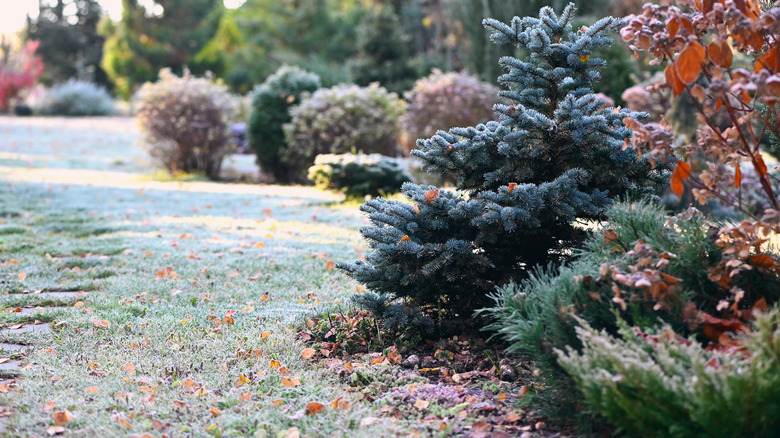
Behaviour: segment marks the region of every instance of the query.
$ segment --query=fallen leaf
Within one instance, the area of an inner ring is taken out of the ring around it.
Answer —
[[[271,332],[270,331],[266,331],[261,333],[261,338],[263,339],[268,338],[271,334]]]
[[[213,416],[218,416],[222,415],[222,411],[216,408],[211,408],[210,411]]]
[[[51,427],[47,428],[47,433],[51,436],[59,435],[60,434],[64,434],[65,430],[65,428],[61,426],[49,426]]]
[[[271,401],[271,403],[276,406],[280,406],[285,403],[284,402],[282,399],[278,399]]]
[[[326,264],[326,271],[329,272],[333,271],[333,270],[335,266],[335,262],[332,261],[328,261]]]
[[[44,405],[44,410],[48,412],[51,411],[55,406],[56,408],[56,403],[52,401],[48,402]]]
[[[136,369],[134,365],[129,363],[128,363],[124,365],[124,369],[127,374],[131,375],[135,375],[136,373]]]
[[[110,327],[110,322],[106,320],[104,320],[92,319],[91,321],[95,326],[100,327],[106,328]]]
[[[420,410],[425,410],[429,406],[429,402],[425,400],[419,399],[418,398],[414,404],[414,407]]]
[[[94,387],[86,387],[85,390],[88,394],[97,394],[99,391],[99,389],[100,388],[92,386]]]
[[[72,413],[67,410],[63,411],[54,412],[53,417],[56,425],[61,426],[65,425],[76,418]]]
[[[252,396],[251,393],[247,392],[248,393],[243,393],[239,394],[239,398],[244,401],[250,401]]]
[[[315,415],[319,413],[323,410],[324,406],[322,403],[315,402],[311,402],[306,405],[306,414],[309,415]]]
[[[18,278],[20,281],[24,281],[27,277],[27,274],[24,272],[19,272],[18,274]]]
[[[178,400],[173,400],[174,406],[180,408],[185,408],[187,404],[186,403],[186,402]]]
[[[299,378],[295,377],[291,379],[283,378],[282,380],[283,386],[287,388],[294,388],[301,385],[301,382]]]
[[[239,374],[239,379],[234,386],[239,387],[252,381],[244,375],[243,374]]]
[[[309,359],[313,357],[316,353],[316,350],[315,350],[311,348],[305,348],[301,353],[301,357],[305,359]]]

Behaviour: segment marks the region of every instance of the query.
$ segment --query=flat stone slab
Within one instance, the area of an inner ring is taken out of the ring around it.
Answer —
[[[22,361],[14,360],[9,360],[3,363],[0,363],[0,371],[15,371],[19,370],[20,365]]]
[[[90,293],[83,291],[77,291],[73,292],[47,292],[33,293],[13,294],[13,296],[26,297],[38,297],[42,299],[66,299],[86,297]]]
[[[16,327],[16,325],[12,325],[11,327],[5,327],[0,330],[0,334],[4,334],[6,335],[10,334],[33,333],[43,333],[51,331],[51,325],[47,323],[35,325],[33,324],[26,324],[20,327],[16,328],[10,328],[12,327]]]
[[[8,351],[11,352],[20,351],[25,349],[29,346],[25,345],[6,343],[0,343],[0,350]],[[0,381],[0,384],[2,384],[2,381]]]

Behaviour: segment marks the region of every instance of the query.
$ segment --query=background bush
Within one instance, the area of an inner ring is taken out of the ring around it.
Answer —
[[[208,78],[197,78],[186,73],[181,78],[166,70],[161,70],[159,80],[155,83],[148,83],[141,88],[136,96],[138,110],[137,115],[142,130],[144,143],[149,154],[164,167],[171,172],[201,172],[213,179],[218,179],[223,158],[232,150],[230,123],[237,111],[236,99],[229,93],[226,87]]]
[[[292,179],[298,182],[305,182],[308,168],[312,165],[317,155],[330,153],[337,154],[351,152],[377,153],[393,157],[398,152],[397,139],[400,132],[399,119],[406,105],[396,94],[376,85],[361,87],[353,85],[340,85],[335,87],[316,91],[310,98],[291,110],[292,122],[284,126],[287,149],[281,154],[283,162],[290,170]]]
[[[266,79],[264,83],[256,88],[252,95],[252,108],[249,121],[249,142],[257,157],[258,163],[265,172],[271,174],[278,182],[291,182],[297,180],[298,175],[289,168],[282,158],[282,153],[286,147],[283,129],[283,125],[291,121],[290,109],[301,102],[304,97],[321,87],[320,79],[316,74],[307,72],[297,67],[283,66],[275,73]]]
[[[401,123],[404,130],[404,140],[402,144],[407,156],[415,146],[416,140],[433,136],[439,129],[474,125],[493,118],[493,105],[499,102],[498,88],[465,73],[444,73],[436,71],[430,75],[417,81],[412,89],[403,95],[408,103],[407,112],[401,117]]]
[[[363,197],[368,195],[373,196],[398,192],[402,184],[411,180],[396,159],[377,154],[323,154],[316,157],[314,165],[308,170],[308,178],[320,189],[338,191],[344,193],[349,197]]]
[[[35,103],[34,112],[43,115],[68,116],[106,116],[114,113],[114,103],[113,99],[106,89],[90,82],[72,79],[54,86],[43,94]]]

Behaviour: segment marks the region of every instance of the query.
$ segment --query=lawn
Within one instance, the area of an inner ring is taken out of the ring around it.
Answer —
[[[331,268],[334,262],[355,260],[364,252],[358,230],[363,222],[355,204],[343,204],[338,196],[307,188],[154,179],[155,171],[137,144],[138,135],[133,119],[53,119],[4,117],[0,119],[0,259],[1,357],[18,366],[0,369],[0,415],[5,415],[5,435],[14,436],[76,435],[83,436],[387,436],[468,434],[479,415],[459,404],[427,406],[432,386],[414,372],[399,378],[399,369],[390,365],[369,365],[374,356],[349,358],[365,366],[374,381],[382,383],[370,398],[339,375],[343,365],[340,359],[313,360],[301,357],[306,345],[296,335],[316,313],[345,310],[358,285]],[[389,398],[413,405],[404,415],[386,415],[399,412]],[[398,390],[405,395],[382,398],[381,394]],[[464,388],[455,386],[436,389],[463,393]]]

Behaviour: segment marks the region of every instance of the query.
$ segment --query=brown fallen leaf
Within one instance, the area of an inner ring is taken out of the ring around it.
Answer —
[[[315,415],[319,413],[323,410],[324,406],[322,403],[315,402],[311,402],[306,404],[306,415]]]
[[[63,426],[76,418],[72,413],[67,410],[63,411],[54,412],[53,416],[56,426]]]
[[[61,426],[49,426],[51,427],[47,428],[47,432],[49,436],[53,436],[61,434],[64,434],[65,430],[65,428]]]

